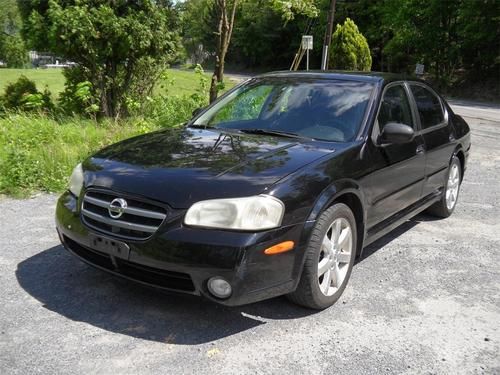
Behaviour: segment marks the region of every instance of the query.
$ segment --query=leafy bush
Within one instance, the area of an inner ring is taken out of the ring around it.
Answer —
[[[366,39],[359,31],[355,23],[349,18],[347,18],[343,25],[338,24],[335,31],[332,36],[332,47],[330,53],[330,66],[336,69],[360,71],[371,71],[372,60],[369,47]]]
[[[6,63],[8,67],[19,68],[24,66],[28,61],[28,54],[23,39],[18,35],[9,35],[5,34],[0,37],[0,56],[2,60]]]
[[[202,67],[198,64],[194,71],[198,80],[198,86],[195,92],[190,95],[177,96],[169,95],[169,88],[174,84],[173,80],[169,78],[168,74],[164,72],[161,77],[161,88],[165,90],[166,94],[160,94],[151,99],[149,96],[142,111],[142,114],[156,123],[160,126],[165,127],[174,126],[185,122],[192,117],[192,112],[196,109],[208,105],[208,79],[205,75]]]
[[[6,110],[37,111],[40,112],[49,112],[54,110],[54,105],[51,99],[51,94],[47,89],[42,93],[37,90],[35,83],[23,75],[22,74],[16,82],[8,84],[5,89],[5,91],[1,101],[2,103],[2,107]]]
[[[23,22],[23,34],[31,47],[40,50],[48,49],[77,63],[86,74],[85,79],[71,80],[74,85],[87,81],[91,82],[100,99],[96,104],[100,107],[100,112],[103,116],[115,118],[128,113],[125,103],[128,94],[135,101],[143,100],[147,92],[152,90],[158,75],[170,63],[177,59],[177,53],[180,49],[180,39],[176,31],[177,16],[169,2],[149,0],[136,1],[92,0],[55,0],[47,1],[36,0],[32,1],[17,1]]]
[[[95,119],[99,109],[99,99],[91,82],[85,79],[86,78],[81,68],[77,67],[64,70],[64,75],[66,79],[65,84],[65,90],[60,95],[59,100],[60,108],[64,114],[71,115],[76,115],[74,114],[89,116]]]
[[[36,94],[38,91],[34,82],[30,80],[25,76],[21,75],[17,81],[13,83],[8,84],[5,89],[3,100],[3,104],[6,109],[15,109],[21,107],[23,102],[24,96],[31,94]]]

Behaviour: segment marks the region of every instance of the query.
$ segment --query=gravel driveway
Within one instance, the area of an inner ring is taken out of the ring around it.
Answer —
[[[446,374],[469,373],[500,373],[500,109],[455,103],[457,112],[465,114],[472,128],[473,150],[456,211],[449,219],[439,221],[421,214],[370,246],[356,266],[344,296],[333,307],[321,312],[314,312],[297,307],[280,298],[239,308],[221,307],[195,298],[167,295],[108,275],[84,264],[67,253],[58,243],[53,218],[56,196],[43,195],[27,200],[3,199],[0,203],[0,374],[57,373],[161,373],[165,374],[216,373],[344,373],[348,374],[381,373],[429,373]]]

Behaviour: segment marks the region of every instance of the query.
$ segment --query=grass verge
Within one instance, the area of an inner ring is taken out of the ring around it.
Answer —
[[[37,191],[54,192],[59,192],[65,189],[73,167],[94,151],[120,140],[157,129],[155,123],[139,119],[130,119],[117,124],[110,121],[96,122],[90,120],[74,118],[69,118],[62,122],[43,116],[39,116],[19,114],[12,114],[0,119],[0,193],[17,197],[25,197]]]
[[[205,90],[201,85],[200,77],[192,71],[168,70],[167,75],[160,83],[153,98],[147,102],[141,115],[120,120],[117,124],[110,120],[94,121],[77,117],[53,118],[49,116],[24,113],[8,113],[0,117],[0,195],[4,194],[16,197],[26,197],[37,191],[52,192],[59,192],[65,189],[72,170],[76,164],[103,147],[123,139],[162,128],[175,126],[189,119],[193,110],[200,106],[206,105]],[[22,74],[35,81],[39,89],[43,89],[45,83],[54,94],[63,89],[64,78],[60,70],[0,69],[0,93],[8,81],[14,81]],[[231,82],[227,82],[226,90],[235,85]]]
[[[38,89],[42,91],[47,87],[54,99],[58,98],[60,92],[64,91],[64,77],[62,73],[62,69],[55,68],[49,69],[14,69],[2,68],[0,71],[0,94],[4,94],[3,93],[7,84],[14,82],[22,75],[35,82]],[[166,69],[169,85],[160,82],[153,93],[158,94],[167,94],[177,96],[182,96],[186,94],[192,94],[198,88],[198,81],[193,70],[188,70]],[[234,83],[226,78],[226,89],[233,87]],[[208,80],[211,74],[204,72]]]

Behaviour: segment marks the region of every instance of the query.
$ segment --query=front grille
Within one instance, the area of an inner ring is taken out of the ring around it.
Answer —
[[[131,279],[138,281],[157,287],[186,292],[195,292],[195,287],[189,274],[159,269],[146,266],[124,260],[119,258],[115,258],[115,263],[112,262],[110,255],[85,247],[63,235],[64,242],[67,248],[80,257],[90,263]]]
[[[167,211],[165,207],[160,206],[136,198],[124,197],[113,192],[90,190],[84,195],[81,212],[83,224],[91,228],[97,230],[106,234],[122,238],[143,240],[148,238],[157,231],[167,215]],[[115,198],[120,198],[125,199],[127,206],[123,207],[123,211],[120,217],[115,219],[111,217],[108,209]]]

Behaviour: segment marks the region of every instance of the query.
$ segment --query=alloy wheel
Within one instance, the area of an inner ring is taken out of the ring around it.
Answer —
[[[322,242],[318,265],[318,281],[321,292],[326,296],[331,296],[340,288],[346,277],[353,254],[353,233],[350,223],[344,218],[337,218],[330,226],[326,233]]]
[[[452,164],[447,183],[446,190],[446,203],[448,210],[452,210],[456,203],[458,195],[460,180],[460,172],[459,168],[457,164]]]

